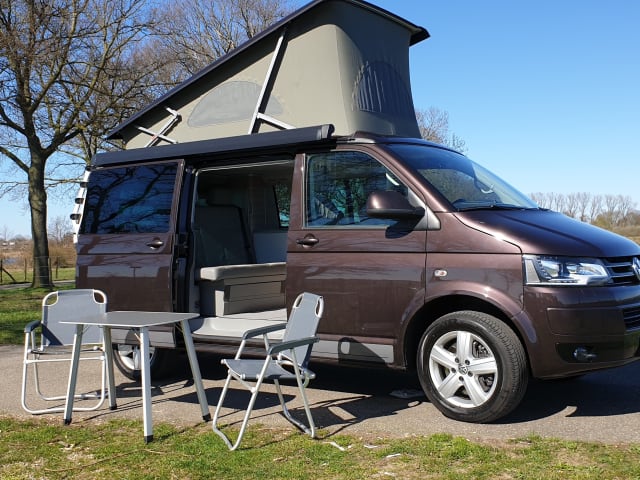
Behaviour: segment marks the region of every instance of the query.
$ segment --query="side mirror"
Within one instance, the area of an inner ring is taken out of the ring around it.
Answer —
[[[373,191],[367,199],[366,212],[369,217],[387,219],[414,219],[422,217],[426,214],[423,207],[415,207],[409,203],[406,197],[395,191]]]

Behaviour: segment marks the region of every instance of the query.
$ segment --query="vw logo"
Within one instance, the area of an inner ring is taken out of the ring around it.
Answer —
[[[640,280],[640,260],[638,257],[634,257],[633,261],[632,266],[633,271],[638,279]]]

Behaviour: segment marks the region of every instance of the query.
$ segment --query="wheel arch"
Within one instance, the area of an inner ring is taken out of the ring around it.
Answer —
[[[401,339],[402,364],[409,370],[416,370],[416,356],[421,337],[428,327],[439,318],[449,313],[465,310],[477,311],[491,315],[503,322],[513,331],[520,341],[528,357],[529,357],[528,343],[524,337],[521,330],[511,316],[498,306],[484,299],[469,294],[456,294],[436,298],[423,305],[407,323]]]

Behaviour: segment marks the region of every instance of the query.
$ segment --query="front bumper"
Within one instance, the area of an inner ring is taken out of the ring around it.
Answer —
[[[623,365],[640,358],[640,286],[628,286],[576,288],[547,288],[525,287],[525,310],[537,333],[537,337],[529,340],[527,345],[533,376],[540,378],[569,376],[590,371]]]

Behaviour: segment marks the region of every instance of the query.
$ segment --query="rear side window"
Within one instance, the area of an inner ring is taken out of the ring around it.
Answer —
[[[80,234],[150,233],[167,233],[170,229],[171,207],[178,168],[176,163],[165,163],[147,166],[125,167],[97,170],[91,173],[86,197],[82,223],[80,230]]]

